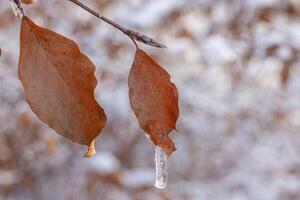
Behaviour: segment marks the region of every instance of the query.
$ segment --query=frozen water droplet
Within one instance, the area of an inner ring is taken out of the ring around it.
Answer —
[[[160,189],[164,189],[167,185],[167,179],[168,175],[167,168],[167,160],[168,158],[163,149],[157,146],[156,145],[155,152],[156,172],[156,174],[155,187],[156,187]]]
[[[22,18],[24,14],[24,12],[21,6],[22,5],[17,5],[17,4],[14,0],[10,0],[11,4],[11,6],[15,15],[16,16],[20,18]]]

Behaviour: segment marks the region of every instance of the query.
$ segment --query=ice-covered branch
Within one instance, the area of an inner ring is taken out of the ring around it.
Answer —
[[[70,1],[87,11],[101,20],[107,23],[116,28],[125,34],[132,39],[132,40],[135,44],[137,46],[136,42],[134,41],[138,41],[151,46],[161,48],[166,48],[166,46],[143,34],[136,31],[131,30],[122,26],[115,22],[101,15],[92,9],[81,2],[77,0],[68,0]]]

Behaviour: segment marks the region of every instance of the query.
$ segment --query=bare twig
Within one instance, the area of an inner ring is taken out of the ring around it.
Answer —
[[[15,15],[20,18],[23,18],[21,17],[25,16],[25,12],[23,8],[20,0],[10,0],[12,7],[13,10]]]
[[[138,48],[138,46],[135,41],[135,40],[154,47],[162,48],[166,48],[166,46],[159,43],[153,39],[143,34],[136,31],[131,30],[122,26],[111,20],[99,14],[95,11],[90,8],[84,4],[77,0],[68,0],[70,1],[84,9],[93,15],[111,25],[119,30],[125,34],[133,41],[137,48]]]

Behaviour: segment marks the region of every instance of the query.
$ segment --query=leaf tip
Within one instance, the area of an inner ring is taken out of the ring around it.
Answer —
[[[94,156],[96,153],[94,142],[94,140],[93,140],[88,149],[88,150],[84,155],[85,158],[88,158]]]

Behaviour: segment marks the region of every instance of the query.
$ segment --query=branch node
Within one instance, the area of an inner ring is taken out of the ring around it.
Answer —
[[[150,46],[160,48],[166,48],[166,46],[143,34],[136,31],[131,30],[122,26],[111,20],[101,15],[87,6],[81,2],[77,0],[68,0],[87,11],[101,20],[107,23],[116,28],[128,36],[134,43],[137,48],[139,47],[135,41],[138,41]]]

